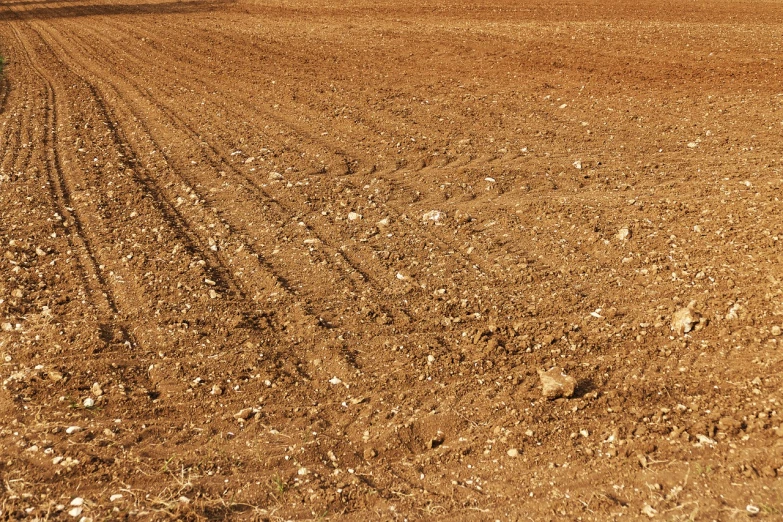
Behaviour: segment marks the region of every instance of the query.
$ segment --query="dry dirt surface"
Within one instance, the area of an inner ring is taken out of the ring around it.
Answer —
[[[0,520],[617,520],[783,520],[783,345],[783,5],[778,1],[484,0],[375,2],[267,1],[10,0],[0,4],[0,52],[5,58],[0,97]]]

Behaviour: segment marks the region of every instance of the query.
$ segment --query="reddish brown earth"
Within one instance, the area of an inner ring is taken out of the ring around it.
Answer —
[[[783,517],[782,338],[783,314],[783,3],[743,1],[636,2],[630,0],[394,2],[259,1],[255,2],[15,1],[0,4],[0,51],[7,63],[0,87],[0,513],[1,519],[508,520],[733,520]],[[573,398],[543,399],[538,372],[555,365],[578,381]],[[690,304],[696,327],[688,333],[672,331],[672,317]]]

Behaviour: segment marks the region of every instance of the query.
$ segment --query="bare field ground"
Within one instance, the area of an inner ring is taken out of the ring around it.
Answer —
[[[14,0],[0,3],[0,54],[7,60],[0,91],[0,519],[369,520],[702,520],[783,519],[782,365],[783,357],[783,3],[715,0],[634,2],[629,0],[394,2]],[[556,366],[576,380],[574,396],[545,399],[538,372]],[[687,332],[671,326],[685,315]]]

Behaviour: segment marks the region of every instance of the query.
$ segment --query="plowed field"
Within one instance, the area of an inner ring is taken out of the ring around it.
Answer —
[[[783,4],[776,1],[501,0],[433,2],[303,1],[10,0],[0,6],[0,236],[0,519],[483,520],[721,520],[783,517],[783,375]],[[555,367],[577,380],[573,396],[544,398],[539,372]]]

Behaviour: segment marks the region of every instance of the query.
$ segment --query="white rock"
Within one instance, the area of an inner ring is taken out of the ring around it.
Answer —
[[[113,502],[117,501],[123,498],[123,495],[121,494],[112,494],[109,498],[110,501]]]
[[[680,335],[690,332],[699,321],[700,315],[692,309],[695,303],[691,303],[688,307],[676,311],[672,316],[671,330]]]
[[[240,421],[244,421],[249,419],[253,414],[254,413],[253,408],[245,408],[234,414],[235,418]]]
[[[507,451],[507,455],[510,457],[515,458],[519,456],[519,450],[515,448],[512,448]]]
[[[622,227],[618,232],[616,236],[618,240],[623,241],[629,239],[631,236],[631,230],[626,227]]]
[[[300,467],[297,472],[299,474],[297,475],[303,476],[308,474],[310,472],[304,467]]]
[[[576,380],[572,377],[566,375],[564,371],[558,367],[554,367],[548,371],[538,370],[542,385],[542,395],[548,399],[554,399],[562,397],[571,397],[574,393],[576,386]]]
[[[99,383],[95,382],[91,387],[91,391],[95,396],[99,397],[103,395],[103,391]]]
[[[771,331],[772,335],[776,336],[780,336],[781,334],[781,327],[776,325],[774,326],[772,326]]]
[[[71,426],[66,429],[66,434],[72,434],[81,430],[82,428],[78,426]]]
[[[648,504],[645,504],[641,511],[641,513],[651,518],[655,517],[658,511]]]
[[[90,408],[94,406],[95,404],[95,400],[89,397],[84,399],[83,404],[85,408]]]
[[[737,303],[732,306],[729,310],[725,317],[725,319],[731,321],[736,320],[739,318],[738,311],[740,311],[742,307]]]
[[[362,219],[363,216],[362,215],[355,212],[349,212],[347,216],[348,220],[353,221]]]
[[[68,512],[68,514],[72,517],[77,517],[82,513],[83,509],[82,507],[72,507]]]
[[[573,165],[577,170],[581,170],[582,169],[582,165],[581,161],[578,160],[574,162]]]
[[[335,376],[329,380],[329,383],[334,385],[338,385],[342,383],[342,380]]]
[[[437,210],[432,210],[423,214],[422,218],[425,222],[428,221],[437,222],[441,220],[445,215],[441,212]]]
[[[221,395],[223,394],[223,390],[219,385],[215,384],[212,388],[210,393],[213,395]]]
[[[688,148],[694,148],[698,147],[698,143],[694,142],[689,142],[687,145]]]
[[[70,503],[71,506],[83,506],[84,504],[84,499],[80,497],[75,497]]]
[[[270,172],[269,177],[268,175],[269,180],[281,180],[283,179],[283,175],[277,172]]]

